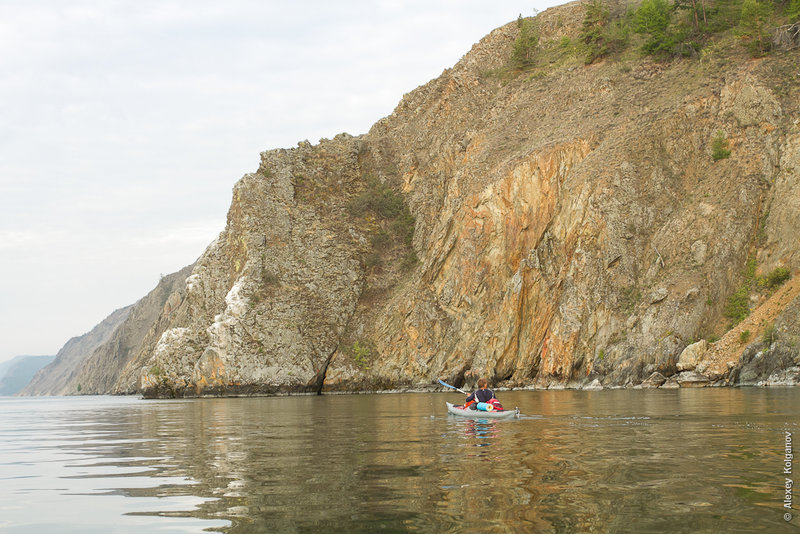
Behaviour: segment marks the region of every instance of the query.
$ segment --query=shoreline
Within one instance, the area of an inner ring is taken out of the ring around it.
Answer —
[[[177,397],[147,397],[142,394],[112,395],[115,396],[137,396],[144,400],[186,400],[210,398],[256,398],[334,396],[381,395],[436,393],[452,393],[451,391],[433,387],[429,388],[418,387],[414,388],[402,388],[374,390],[325,391],[320,393],[308,392],[245,393],[213,394],[205,394]],[[495,392],[536,391],[580,391],[591,392],[629,390],[663,390],[667,391],[685,389],[739,389],[758,388],[763,389],[792,388],[800,385],[800,384],[723,384],[716,383],[703,386],[654,387],[632,386],[579,387],[546,387],[532,386],[510,387],[496,387],[492,388]]]

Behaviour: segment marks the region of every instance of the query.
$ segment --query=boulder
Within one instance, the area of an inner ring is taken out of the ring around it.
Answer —
[[[663,385],[667,380],[661,373],[657,372],[653,372],[641,385],[642,388],[657,388]]]
[[[600,390],[604,389],[599,379],[595,378],[592,382],[588,384],[583,387],[584,390],[591,390],[593,391]]]
[[[675,375],[670,377],[659,387],[662,389],[676,389],[680,387],[680,386],[677,381],[677,375]]]
[[[676,375],[676,381],[681,388],[696,387],[705,387],[710,383],[709,378],[701,374],[694,371],[686,371]]]
[[[705,242],[701,240],[696,240],[691,246],[691,261],[694,266],[701,266],[705,264],[707,256],[707,246]]]
[[[686,347],[682,352],[677,363],[677,369],[679,372],[686,371],[691,371],[695,370],[701,359],[708,349],[708,344],[706,340],[701,340]]]

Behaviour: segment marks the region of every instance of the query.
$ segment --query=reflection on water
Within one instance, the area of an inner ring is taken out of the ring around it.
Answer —
[[[527,413],[517,421],[471,420],[446,415],[444,403],[452,394],[424,394],[143,401],[127,398],[0,399],[0,529],[4,532],[199,532],[205,529],[230,532],[401,532],[486,531],[519,532],[638,532],[797,531],[800,510],[790,524],[784,521],[783,494],[784,430],[800,435],[800,389],[708,389],[661,391],[571,391],[503,392],[502,401]]]

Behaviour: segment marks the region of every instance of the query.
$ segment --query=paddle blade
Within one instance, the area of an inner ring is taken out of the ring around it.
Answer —
[[[467,393],[460,389],[454,386],[450,385],[446,383],[440,379],[438,379],[438,382],[444,386],[448,388],[450,388],[462,393],[463,394],[467,395]]]

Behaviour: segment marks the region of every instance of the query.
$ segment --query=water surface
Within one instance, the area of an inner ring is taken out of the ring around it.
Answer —
[[[458,394],[407,394],[146,401],[132,398],[92,397],[20,399],[0,397],[0,532],[10,532],[356,532],[797,532],[800,525],[800,495],[793,489],[793,509],[784,508],[786,433],[792,434],[794,451],[800,450],[800,388],[752,389],[707,388],[682,390],[548,391],[499,392],[505,406],[520,406],[524,417],[515,421],[470,421],[447,415],[443,402],[461,400]]]

